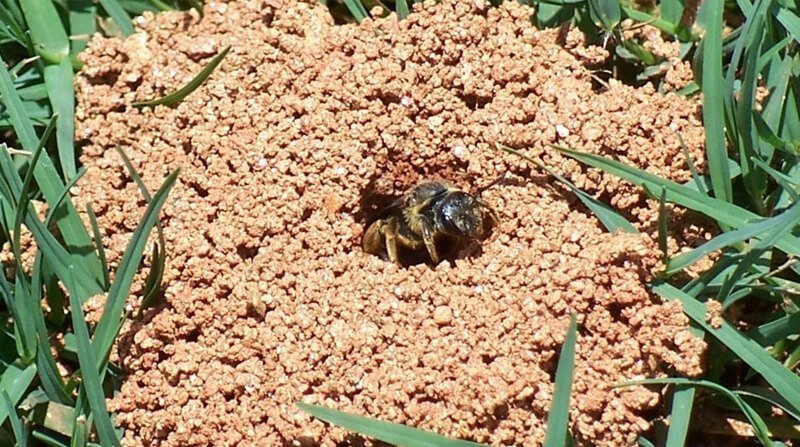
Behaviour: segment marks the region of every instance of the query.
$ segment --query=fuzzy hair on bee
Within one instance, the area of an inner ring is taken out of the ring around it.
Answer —
[[[480,198],[466,192],[449,182],[443,181],[427,181],[419,184],[409,190],[382,211],[376,220],[370,224],[364,234],[362,245],[364,251],[386,258],[395,263],[405,263],[407,257],[400,257],[404,251],[410,259],[426,254],[435,265],[469,240],[485,240],[499,220],[496,212]],[[440,253],[442,246],[450,247],[446,253]]]

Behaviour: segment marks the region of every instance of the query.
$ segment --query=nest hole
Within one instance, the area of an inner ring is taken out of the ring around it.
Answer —
[[[387,209],[409,190],[420,183],[427,181],[443,180],[452,182],[459,186],[463,187],[465,191],[475,193],[467,185],[473,184],[464,180],[464,174],[452,172],[452,167],[448,166],[440,170],[432,169],[431,172],[440,172],[444,175],[426,176],[420,173],[408,170],[395,177],[389,172],[374,176],[363,190],[354,217],[362,226],[362,231],[356,244],[359,250],[364,250],[362,240],[370,226],[381,219],[388,217]],[[482,255],[482,249],[479,242],[459,240],[439,233],[435,239],[435,245],[441,260],[453,261],[462,258],[473,258]],[[426,250],[413,250],[398,244],[398,261],[401,266],[406,267],[423,264],[427,264],[432,267],[435,265]],[[369,253],[370,256],[377,256],[387,262],[391,262],[384,246],[380,254]]]

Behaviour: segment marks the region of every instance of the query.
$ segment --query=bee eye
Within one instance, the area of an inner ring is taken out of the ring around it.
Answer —
[[[444,231],[455,236],[468,237],[473,237],[479,233],[483,225],[481,213],[476,200],[468,194],[463,192],[454,192],[444,199],[441,209],[441,223]]]

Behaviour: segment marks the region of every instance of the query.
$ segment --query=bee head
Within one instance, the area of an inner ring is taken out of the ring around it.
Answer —
[[[461,191],[455,191],[450,193],[443,199],[437,216],[441,230],[449,235],[458,237],[476,239],[484,239],[488,232],[487,223],[484,218],[484,214],[488,209],[491,215],[492,212],[484,202],[465,192]]]

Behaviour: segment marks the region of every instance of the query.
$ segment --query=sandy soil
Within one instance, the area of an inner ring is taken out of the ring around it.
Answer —
[[[584,47],[579,35],[534,30],[527,20],[532,11],[511,1],[496,9],[482,3],[451,0],[423,5],[405,22],[389,18],[352,26],[334,26],[324,7],[288,0],[249,0],[233,3],[209,2],[203,20],[188,12],[146,16],[139,21],[140,32],[125,41],[95,37],[84,57],[88,65],[78,76],[78,135],[84,142],[82,162],[90,169],[77,188],[78,202],[91,201],[106,232],[110,259],[118,259],[145,205],[112,146],[122,143],[152,191],[176,167],[183,171],[163,214],[169,256],[165,304],[126,329],[116,355],[129,376],[112,404],[129,446],[357,445],[362,441],[301,414],[292,403],[302,400],[495,445],[535,445],[542,441],[555,367],[570,312],[577,312],[581,326],[570,427],[582,445],[633,445],[662,401],[660,390],[609,387],[621,381],[673,373],[699,375],[705,344],[691,336],[679,305],[662,302],[644,286],[659,265],[654,233],[655,205],[628,184],[560,156],[545,145],[555,143],[609,156],[681,182],[690,179],[676,134],[681,133],[695,162],[704,166],[698,104],[643,88],[595,84],[588,66],[605,57],[603,48]],[[422,179],[445,178],[473,192],[508,171],[508,178],[483,194],[500,215],[501,224],[482,246],[471,245],[453,261],[402,268],[360,251],[360,237],[377,207]],[[492,149],[499,142],[522,150],[557,169],[584,189],[621,209],[643,232],[638,235],[608,234],[568,191],[522,161]],[[234,48],[209,81],[176,108],[135,109],[129,104],[164,94],[184,84],[226,44]],[[703,240],[707,233],[675,212],[673,246]]]

